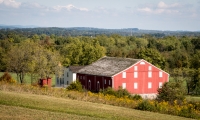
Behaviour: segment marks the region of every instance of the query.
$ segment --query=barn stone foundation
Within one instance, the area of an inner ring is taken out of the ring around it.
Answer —
[[[138,94],[144,99],[156,99],[157,95],[158,94],[153,93],[151,94]]]

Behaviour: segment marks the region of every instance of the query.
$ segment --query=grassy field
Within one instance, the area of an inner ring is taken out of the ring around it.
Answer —
[[[186,96],[186,99],[189,101],[195,101],[196,102],[200,101],[200,96]]]
[[[28,74],[26,74],[24,80],[25,80],[25,84],[31,84],[31,76]],[[14,79],[17,81],[17,77],[16,73],[9,73],[12,77]],[[55,75],[51,75],[53,76],[52,79],[52,86],[56,85],[55,84]],[[5,72],[0,72],[0,78],[4,73]]]
[[[66,99],[46,96],[44,95],[35,95],[31,94],[19,93],[4,91],[0,91],[0,119],[31,119],[29,120],[36,119],[51,119],[56,120],[65,119],[85,119],[90,120],[99,119],[97,120],[104,119],[109,119],[130,120],[128,119],[135,120],[167,120],[171,119],[172,120],[185,120],[190,119],[181,117],[162,114],[150,112],[136,110],[127,108],[119,107],[109,105],[94,103],[81,101]]]

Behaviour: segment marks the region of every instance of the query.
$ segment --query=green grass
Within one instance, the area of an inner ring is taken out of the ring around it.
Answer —
[[[26,108],[13,106],[0,105],[0,112],[1,110],[0,115],[0,120],[28,120],[26,119],[31,120],[62,120],[67,119],[65,120],[71,119],[75,119],[75,120],[79,119],[86,120],[93,120],[93,118],[82,116],[75,115],[64,113],[56,112],[52,112],[40,110]]]
[[[185,120],[190,119],[181,117],[162,114],[150,112],[136,110],[127,108],[108,105],[96,103],[87,102],[68,99],[59,98],[42,95],[37,95],[21,93],[2,91],[0,91],[0,119],[31,119],[29,120],[36,119],[78,119],[76,120],[83,119],[91,120],[96,119],[108,119],[112,120],[115,119],[124,120],[128,119],[135,120],[133,119],[140,120],[170,120],[168,119],[175,120]]]
[[[25,80],[25,84],[31,84],[31,76],[28,74],[26,74],[24,80]],[[19,81],[17,81],[17,77],[16,73],[13,73],[9,72],[9,73],[12,77],[14,79],[19,83]],[[51,75],[53,76],[52,79],[52,86],[56,85],[55,84],[55,75]],[[5,72],[0,72],[0,78],[4,73]],[[36,81],[35,80],[35,82],[36,82]]]
[[[189,101],[200,102],[200,96],[188,96],[190,95],[186,96],[186,99]]]

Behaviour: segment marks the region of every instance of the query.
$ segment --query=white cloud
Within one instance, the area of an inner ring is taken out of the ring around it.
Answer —
[[[168,5],[161,1],[161,2],[158,3],[158,7],[161,8],[168,8]]]
[[[181,5],[177,3],[169,4],[167,4],[162,1],[160,2],[155,6],[150,6],[136,9],[139,10],[137,11],[148,13],[156,14],[169,13],[167,14],[179,13],[178,7],[179,9]]]
[[[174,8],[180,6],[178,3],[171,4],[169,5],[165,3],[162,1],[158,3],[158,8],[161,8],[165,9],[170,8]]]
[[[58,5],[53,7],[56,11],[59,11],[63,9],[68,9],[66,10],[70,11],[74,9],[82,11],[90,11],[86,8],[80,8],[73,6],[75,5],[70,4],[69,5],[63,6]]]
[[[16,2],[15,0],[0,0],[0,4],[3,4],[10,7],[19,8],[21,4],[20,2]]]
[[[5,0],[0,0],[0,5],[3,1]]]
[[[37,3],[32,3],[33,6],[39,8],[41,8],[41,5]]]
[[[139,8],[138,11],[144,12],[151,13],[152,11],[150,8],[146,7],[144,8]]]

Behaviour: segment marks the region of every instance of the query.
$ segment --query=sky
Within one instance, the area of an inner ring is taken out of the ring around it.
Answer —
[[[179,30],[196,31],[200,31],[200,0],[0,0],[0,24],[7,25],[24,25],[22,26],[32,25],[40,27],[89,27],[98,28],[115,29],[132,28],[136,28],[148,30],[169,30],[174,31]]]

